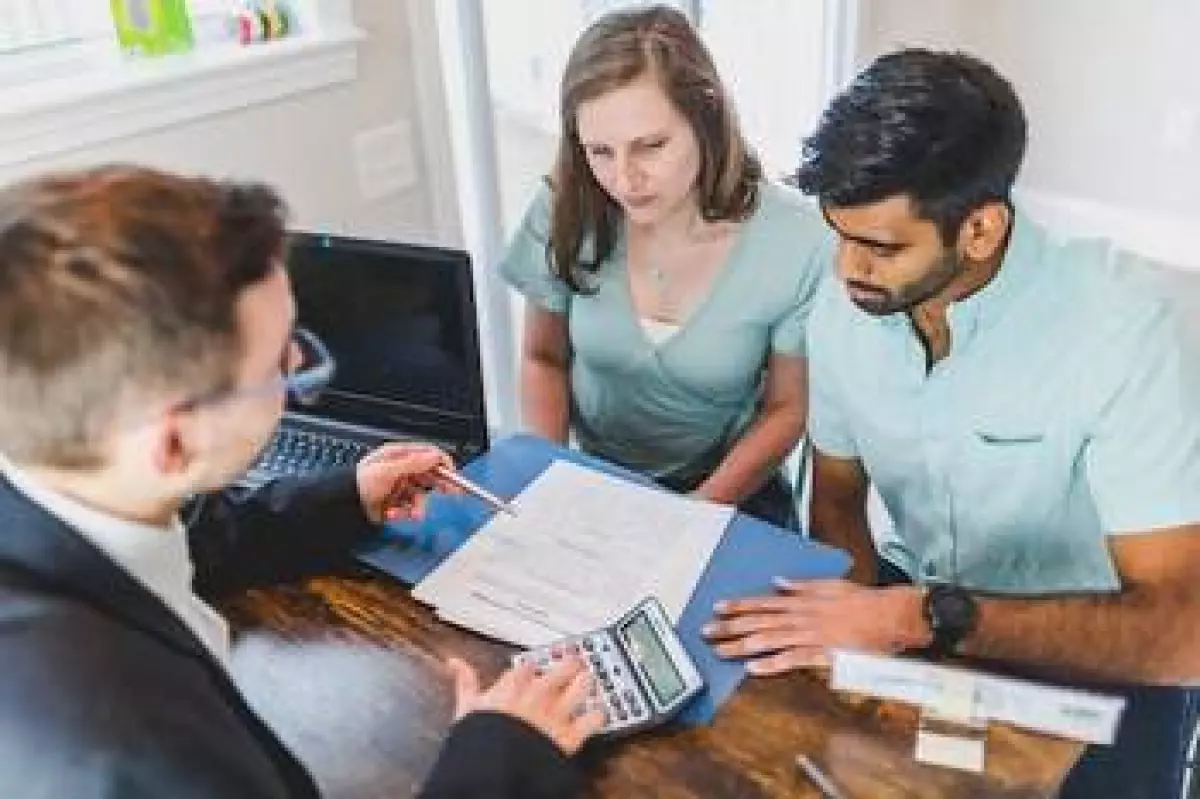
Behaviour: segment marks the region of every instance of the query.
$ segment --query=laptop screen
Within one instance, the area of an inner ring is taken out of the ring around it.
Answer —
[[[475,307],[469,256],[461,251],[413,245],[293,232],[288,263],[300,326],[310,329],[327,345],[338,363],[333,382],[316,403],[292,408],[297,412],[438,441],[486,445],[486,427]]]

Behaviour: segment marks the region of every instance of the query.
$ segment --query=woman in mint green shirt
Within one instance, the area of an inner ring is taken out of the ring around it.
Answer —
[[[533,201],[500,266],[505,279],[527,298],[522,374],[522,407],[528,425],[538,434],[563,443],[572,431],[583,449],[652,476],[669,487],[734,505],[783,525],[796,524],[790,492],[779,477],[779,465],[803,436],[806,405],[804,328],[811,300],[832,250],[818,213],[795,193],[763,179],[761,166],[746,144],[707,51],[682,14],[656,7],[608,14],[585,31],[572,52],[562,82],[562,134],[553,176]]]

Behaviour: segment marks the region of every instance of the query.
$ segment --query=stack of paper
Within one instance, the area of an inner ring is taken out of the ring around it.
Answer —
[[[733,509],[641,486],[564,461],[556,461],[512,502],[519,515],[498,514],[413,590],[414,597],[435,607],[443,619],[523,647],[541,646],[565,635],[581,633],[608,625],[648,595],[657,596],[674,622],[679,618],[733,514]]]

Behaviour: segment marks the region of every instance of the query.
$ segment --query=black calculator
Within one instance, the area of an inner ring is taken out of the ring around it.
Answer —
[[[614,624],[606,628],[575,636],[566,637],[549,645],[517,654],[513,659],[514,665],[531,661],[540,673],[568,654],[576,653],[586,662],[595,680],[595,686],[585,705],[587,709],[597,708],[604,711],[606,722],[599,735],[623,735],[663,723],[672,717],[705,687],[703,679],[658,600],[652,597],[644,600]]]

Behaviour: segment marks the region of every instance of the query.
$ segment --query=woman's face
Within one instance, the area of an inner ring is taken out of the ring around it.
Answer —
[[[696,205],[695,189],[700,163],[699,147],[695,134],[686,118],[676,110],[654,77],[647,73],[633,82],[578,105],[576,120],[579,140],[596,181],[623,210],[629,222],[636,225],[652,225],[682,210],[693,210]]]

